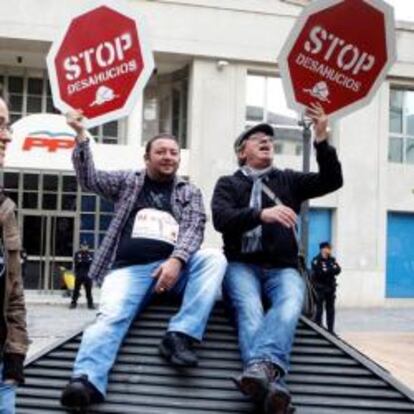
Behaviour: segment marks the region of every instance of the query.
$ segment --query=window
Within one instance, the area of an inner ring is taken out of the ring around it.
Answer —
[[[91,249],[94,250],[95,248],[96,221],[96,214],[97,198],[94,194],[82,193],[80,203],[81,216],[80,217],[80,229],[79,242],[81,243],[82,241],[87,242]]]
[[[87,193],[82,193],[80,205],[81,214],[80,219],[80,241],[84,240],[88,241],[89,246],[93,249],[97,249],[104,237],[112,219],[114,214],[114,209],[113,204],[93,194]]]
[[[62,178],[61,206],[62,211],[77,211],[77,194],[78,188],[77,181],[75,176],[63,175]]]
[[[2,71],[0,67],[0,96],[4,96],[8,99],[10,106],[10,117],[12,123],[24,116],[37,113],[61,113],[54,108],[50,86],[46,75],[40,71],[35,71],[27,73],[13,73],[14,70]],[[114,121],[89,130],[99,143],[115,144],[124,143],[126,120]]]
[[[399,163],[414,164],[414,91],[398,89],[390,89],[390,96],[389,119],[389,162]]]
[[[50,90],[46,76],[40,71],[36,71],[31,74],[22,74],[21,71],[16,70],[16,72],[8,71],[0,75],[0,82],[2,86],[2,95],[8,99],[10,107],[10,114],[11,122],[15,122],[22,117],[30,114],[46,112],[54,113],[58,112],[53,106]]]
[[[6,95],[8,91],[8,97],[10,110],[10,114],[11,122],[13,122],[17,119],[23,114],[24,110],[23,106],[24,96],[24,86],[23,77],[11,76],[7,78],[8,82],[6,83],[5,94]]]
[[[23,176],[23,209],[38,209],[39,189],[39,175],[32,173],[25,173]]]
[[[75,218],[75,225],[74,229],[78,229],[79,242],[86,240],[93,251],[98,247],[108,228],[114,214],[114,208],[113,204],[93,194],[81,191],[79,187],[75,176],[63,173],[25,171],[21,172],[9,170],[4,172],[4,185],[6,194],[16,202],[20,222],[24,216],[32,216],[33,214],[44,213],[61,218]],[[25,235],[25,239],[29,236]]]
[[[125,143],[126,135],[126,119],[119,121],[112,121],[107,123],[90,129],[89,131],[91,135],[95,137],[96,141],[105,144],[121,144]]]
[[[258,123],[263,122],[271,124],[275,129],[275,134],[278,138],[275,144],[275,152],[287,155],[298,155],[302,153],[302,132],[299,126],[296,112],[289,109],[287,106],[282,86],[282,82],[280,78],[253,74],[248,74],[247,78],[246,99],[246,128],[250,127]]]
[[[187,107],[188,97],[187,82],[179,82],[178,84],[174,85],[172,93],[172,134],[178,138],[180,142],[182,148],[187,148]]]
[[[151,78],[144,92],[143,113],[143,129],[142,138],[143,144],[156,134],[164,132],[170,133],[178,138],[181,148],[187,148],[187,124],[188,102],[188,68],[185,67],[172,73],[154,74]]]
[[[99,236],[98,245],[100,244],[105,234],[108,229],[113,216],[113,210],[114,212],[113,204],[101,198],[100,200],[99,217]]]
[[[43,103],[42,103],[44,92],[44,84],[43,86],[44,80],[41,78],[33,78],[29,77],[27,80],[27,113],[30,114],[43,112]]]
[[[5,172],[4,175],[4,187],[8,196],[14,201],[16,205],[19,205],[19,174],[15,172]]]
[[[42,177],[42,203],[41,208],[44,210],[57,210],[58,208],[57,202],[59,197],[57,197],[59,182],[59,176],[55,174],[44,174]]]

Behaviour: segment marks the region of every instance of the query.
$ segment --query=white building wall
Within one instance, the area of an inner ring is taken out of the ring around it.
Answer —
[[[338,259],[343,267],[339,292],[339,301],[342,305],[355,306],[363,303],[367,305],[381,305],[384,299],[385,291],[385,245],[386,223],[386,172],[383,167],[386,163],[388,150],[387,141],[388,122],[383,122],[388,116],[388,112],[383,113],[383,108],[387,108],[388,87],[386,83],[369,106],[353,114],[339,123],[339,141],[338,148],[343,166],[345,186],[339,191],[336,220],[336,238],[334,242],[336,246]]]
[[[219,235],[212,230],[211,216],[209,206],[215,183],[219,176],[230,173],[235,170],[236,163],[233,148],[233,141],[243,128],[244,123],[245,103],[244,105],[246,71],[242,65],[231,64],[220,70],[214,60],[195,59],[193,63],[190,90],[191,101],[189,102],[190,114],[189,134],[191,138],[190,145],[189,173],[193,181],[203,189],[208,214],[210,219],[205,238],[206,245],[219,245]]]

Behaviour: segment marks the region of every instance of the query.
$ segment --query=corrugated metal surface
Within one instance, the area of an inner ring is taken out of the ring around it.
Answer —
[[[218,305],[208,327],[205,340],[199,350],[200,366],[180,372],[166,364],[158,354],[158,345],[175,307],[152,305],[134,324],[125,340],[111,374],[108,397],[105,403],[91,408],[88,412],[93,413],[187,414],[254,413],[253,406],[234,387],[229,378],[240,371],[241,365],[239,358],[236,334],[222,308]],[[292,358],[292,367],[288,382],[299,414],[349,413],[414,413],[414,405],[411,392],[399,384],[382,369],[345,344],[329,336],[310,322],[302,320],[298,328]],[[66,412],[59,405],[60,393],[70,376],[76,352],[82,335],[78,334],[29,362],[26,368],[27,384],[18,391],[17,414],[44,414]]]

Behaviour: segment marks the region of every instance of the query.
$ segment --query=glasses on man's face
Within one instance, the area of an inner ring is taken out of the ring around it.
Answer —
[[[254,134],[248,137],[249,142],[250,141],[257,142],[259,141],[262,142],[271,142],[273,141],[273,137],[263,134]]]

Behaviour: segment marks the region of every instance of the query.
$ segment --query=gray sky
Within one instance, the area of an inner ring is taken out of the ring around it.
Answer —
[[[395,15],[397,20],[414,21],[414,0],[386,0],[387,2],[393,6],[394,6],[395,11]]]

